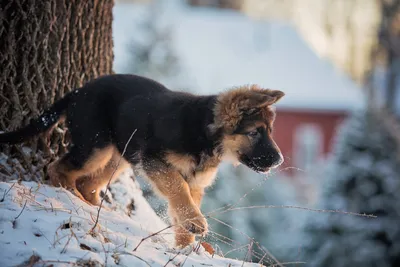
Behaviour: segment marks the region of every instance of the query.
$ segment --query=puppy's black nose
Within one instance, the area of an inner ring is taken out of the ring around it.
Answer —
[[[272,164],[271,165],[272,168],[275,168],[281,165],[284,161],[283,155],[279,152],[274,155],[272,160],[273,160]]]

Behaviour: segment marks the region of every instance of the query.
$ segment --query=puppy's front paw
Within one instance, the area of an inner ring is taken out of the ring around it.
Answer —
[[[201,213],[200,214],[196,214],[196,215],[190,218],[188,218],[183,221],[182,222],[183,227],[190,232],[194,234],[206,234],[208,230],[208,224],[206,220]]]

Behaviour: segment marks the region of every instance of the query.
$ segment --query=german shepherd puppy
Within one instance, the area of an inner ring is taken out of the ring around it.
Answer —
[[[219,94],[199,96],[187,93],[171,91],[156,81],[141,76],[116,74],[100,77],[67,94],[27,126],[13,132],[0,134],[0,143],[19,143],[30,137],[49,130],[62,118],[66,120],[67,126],[71,134],[72,146],[67,154],[48,166],[48,175],[52,185],[66,188],[74,192],[78,197],[95,205],[99,204],[99,192],[108,182],[111,177],[117,178],[122,171],[130,166],[141,171],[149,180],[158,193],[168,200],[170,216],[175,227],[177,246],[184,247],[195,241],[195,234],[205,234],[207,230],[207,222],[200,210],[200,206],[205,188],[211,185],[215,178],[218,166],[222,160],[243,164],[257,172],[266,172],[284,162],[278,147],[271,137],[275,114],[271,106],[284,96],[283,91],[263,89],[255,85],[237,87]]]

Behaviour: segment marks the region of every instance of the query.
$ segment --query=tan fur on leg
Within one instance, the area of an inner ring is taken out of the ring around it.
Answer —
[[[190,192],[193,200],[198,207],[200,208],[203,196],[204,196],[204,189],[202,188],[190,188]]]
[[[169,207],[171,216],[175,221],[183,227],[175,227],[176,235],[176,240],[177,246],[184,247],[190,244],[194,239],[193,235],[188,235],[188,231],[197,234],[203,234],[207,232],[208,225],[200,210],[192,198],[188,184],[178,172],[160,164],[156,169],[153,163],[153,166],[148,168],[144,167],[145,170],[148,177],[152,182],[156,188],[158,192],[168,200]],[[160,171],[153,171],[157,169]]]
[[[175,242],[177,246],[183,248],[195,242],[195,235],[188,231],[188,230],[181,226],[176,226],[175,228],[174,226],[175,236]],[[174,225],[178,224],[178,220],[174,217],[172,221]]]
[[[179,226],[175,229],[176,238],[175,236],[176,244],[180,244],[181,247],[184,247],[195,242],[195,235],[183,227]],[[204,190],[199,188],[190,188],[190,192],[193,200],[195,204],[198,208],[200,208],[203,195],[204,195]],[[177,221],[178,220],[173,219],[175,225]]]
[[[69,190],[73,191],[73,193],[84,201],[87,202],[85,199],[76,187],[76,180],[83,176],[88,176],[91,174],[104,168],[109,161],[112,157],[114,150],[114,146],[110,146],[105,148],[96,150],[93,154],[85,163],[81,169],[76,169],[71,166],[69,162],[65,160],[65,157],[56,161],[49,165],[48,172],[49,178],[50,176],[50,181],[53,186],[61,186]]]
[[[130,165],[126,160],[121,157],[120,153],[115,150],[111,159],[104,168],[104,169],[91,175],[80,178],[76,181],[77,190],[78,189],[84,197],[84,198],[94,205],[100,205],[100,196],[99,194],[101,189],[106,186],[110,179],[112,179],[110,184],[116,180],[124,170],[126,170]]]

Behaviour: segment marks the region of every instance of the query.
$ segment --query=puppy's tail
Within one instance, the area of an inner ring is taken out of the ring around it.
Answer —
[[[41,115],[38,118],[31,120],[30,124],[15,131],[6,133],[0,133],[0,143],[16,144],[24,141],[31,137],[35,136],[49,129],[60,120],[61,117],[65,112],[72,98],[72,93],[68,93],[61,99],[57,101]]]

